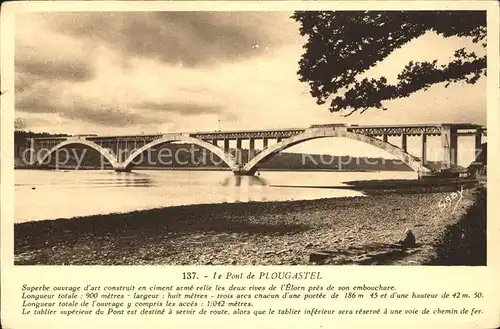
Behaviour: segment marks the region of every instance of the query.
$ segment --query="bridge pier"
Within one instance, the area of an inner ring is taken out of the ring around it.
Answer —
[[[134,153],[136,149],[137,150],[135,146],[135,142],[134,144],[130,143],[126,144],[127,146],[127,154],[126,158],[127,158],[131,155],[132,155],[133,151]]]
[[[479,154],[480,151],[481,153],[482,147],[482,136],[483,132],[482,129],[476,129],[475,136],[475,150],[474,159],[476,159]]]
[[[117,160],[119,163],[123,162],[125,157],[124,156],[124,152],[123,148],[121,144],[124,144],[119,140],[117,140],[116,145],[116,155]]]
[[[114,155],[118,160],[118,162],[120,162],[119,155],[119,142],[120,141],[116,140],[113,146],[114,150],[113,153],[114,151]]]
[[[249,140],[249,149],[247,162],[248,161],[254,157],[255,153],[255,139],[251,138]]]
[[[238,138],[236,140],[236,155],[235,153],[236,164],[240,165],[241,163],[242,165],[242,139]]]
[[[427,136],[426,134],[422,134],[422,144],[421,155],[421,159],[422,165],[425,165],[427,161]]]
[[[35,146],[35,140],[34,138],[30,138],[30,145],[29,160],[29,164],[31,165],[35,165],[35,153],[36,155]]]
[[[407,152],[407,136],[406,134],[402,134],[401,149],[405,152]]]
[[[443,125],[441,132],[441,145],[443,152],[442,166],[442,170],[449,169],[457,164],[457,154],[458,138],[456,129],[450,125]]]

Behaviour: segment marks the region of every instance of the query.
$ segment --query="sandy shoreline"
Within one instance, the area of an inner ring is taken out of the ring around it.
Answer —
[[[459,223],[481,194],[478,188],[463,190],[463,197],[453,210],[454,204],[441,212],[439,202],[450,195],[450,191],[419,191],[379,194],[366,197],[338,198],[301,201],[261,202],[180,206],[118,214],[90,216],[73,219],[63,219],[15,224],[15,264],[78,265],[151,265],[156,264],[173,265],[231,264],[236,265],[310,265],[310,253],[327,250],[332,256],[325,261],[332,264],[425,264],[436,257],[437,247],[451,226]],[[420,246],[415,249],[402,251],[390,245],[401,239],[406,228],[412,229]]]

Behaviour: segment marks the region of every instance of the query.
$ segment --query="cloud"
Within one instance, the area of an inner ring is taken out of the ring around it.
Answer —
[[[94,75],[92,64],[81,59],[74,60],[60,59],[55,59],[27,58],[16,58],[15,63],[15,71],[24,74],[29,74],[35,76],[39,79],[52,80],[64,80],[78,82],[90,80]]]
[[[22,72],[16,72],[15,75],[15,89],[16,93],[21,93],[26,91],[29,90],[32,85],[37,81],[37,77],[33,75]]]
[[[62,120],[57,114],[41,113],[29,113],[29,115],[24,112],[16,112],[16,118],[19,118],[25,122],[25,129],[30,130],[35,127],[37,128],[41,126],[45,126],[50,127],[55,125],[53,124],[60,124]]]
[[[304,40],[298,34],[298,26],[285,12],[239,13],[203,13],[127,12],[51,13],[24,13],[16,17],[16,111],[27,117],[31,130],[76,133],[120,134],[208,130],[267,129],[282,127],[305,127],[313,124],[339,122],[362,124],[385,124],[466,121],[485,121],[485,83],[480,81],[474,86],[452,85],[447,89],[436,86],[408,98],[388,101],[389,111],[370,110],[363,114],[344,118],[337,113],[328,112],[327,106],[318,106],[309,94],[307,85],[299,82],[296,74]],[[429,36],[393,55],[388,62],[370,73],[376,76],[395,74],[410,60],[421,60],[436,57],[446,60],[457,41]],[[50,118],[52,124],[41,118]]]
[[[60,106],[56,102],[58,96],[56,91],[51,87],[40,82],[31,85],[29,89],[25,90],[23,93],[16,95],[15,104],[16,111],[20,111],[30,113],[56,113],[60,110]]]
[[[217,114],[225,110],[223,107],[215,105],[209,105],[193,103],[169,102],[145,102],[140,104],[135,105],[134,107],[139,108],[156,111],[162,112],[166,112],[170,113],[175,112],[183,116],[190,116],[204,114]]]
[[[97,12],[88,13],[68,12],[20,13],[16,19],[15,68],[16,110],[34,116],[38,114],[55,114],[68,126],[72,122],[65,119],[72,118],[76,130],[115,127],[137,129],[139,125],[168,130],[171,124],[184,129],[182,125],[193,126],[192,117],[203,117],[197,124],[204,128],[220,122],[227,124],[241,120],[240,112],[246,107],[236,104],[235,99],[253,97],[242,94],[246,81],[234,79],[232,69],[241,65],[252,71],[255,63],[280,51],[282,46],[295,42],[298,34],[295,24],[289,17],[292,13],[248,12]],[[254,89],[266,89],[265,85],[250,87]],[[61,125],[55,125],[52,130],[62,129]],[[259,43],[259,49],[251,48],[255,43]]]
[[[97,50],[94,46],[86,44],[78,40],[66,36],[56,31],[49,31],[44,20],[39,19],[38,14],[21,14],[16,16],[14,69],[16,92],[22,93],[32,88],[34,84],[46,81],[53,84],[66,81],[76,83],[88,81],[95,78],[96,72],[93,61]]]
[[[39,83],[27,92],[16,97],[16,111],[33,114],[57,114],[60,118],[73,120],[73,122],[86,122],[106,127],[110,127],[129,126],[147,123],[151,121],[146,116],[136,113],[130,108],[125,108],[117,105],[101,104],[92,100],[85,100],[77,95],[61,95],[57,88]]]
[[[185,67],[197,67],[216,64],[231,61],[238,61],[264,54],[267,48],[278,47],[298,35],[297,31],[280,28],[283,23],[288,23],[290,15],[280,13],[230,12],[94,12],[92,13],[44,13],[38,14],[48,21],[52,29],[79,38],[85,38],[97,43],[107,43],[117,51],[133,56],[154,58],[170,64],[181,64]],[[258,43],[263,47],[257,48],[251,46]]]
[[[104,126],[115,126],[113,127],[128,126],[149,123],[150,121],[148,118],[139,114],[135,113],[129,109],[117,108],[99,105],[89,106],[89,104],[77,103],[68,111],[61,113],[62,116],[66,118],[97,124]]]

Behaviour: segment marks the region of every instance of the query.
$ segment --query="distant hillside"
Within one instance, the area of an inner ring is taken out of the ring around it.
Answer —
[[[24,144],[28,138],[47,137],[54,137],[69,136],[71,135],[65,134],[54,134],[42,132],[43,133],[38,133],[29,131],[19,130],[15,130],[14,133],[14,140],[16,144]]]
[[[28,166],[25,160],[23,160],[23,152],[30,147],[28,139],[30,138],[45,137],[52,137],[71,136],[67,134],[58,134],[44,133],[46,132],[39,133],[28,131],[20,130],[16,129],[14,132],[14,159],[16,168]],[[28,157],[28,155],[24,154],[24,157]]]

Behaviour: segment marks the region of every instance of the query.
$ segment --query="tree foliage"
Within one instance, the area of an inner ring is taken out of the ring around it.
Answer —
[[[462,48],[456,51],[451,62],[446,65],[437,64],[437,60],[430,62],[418,62],[410,61],[398,76],[398,82],[390,85],[385,77],[358,79],[358,75],[377,65],[395,50],[430,30],[444,37],[454,36],[471,38],[473,42],[486,47],[486,11],[320,11],[298,11],[291,17],[300,23],[300,35],[308,37],[304,53],[299,62],[299,80],[309,84],[311,94],[319,104],[325,104],[331,97],[330,112],[349,111],[346,116],[358,111],[363,112],[370,108],[384,109],[382,101],[408,96],[416,91],[429,88],[433,84],[444,82],[449,83],[463,81],[470,84],[475,83],[482,75],[486,75],[486,56],[479,56]]]
[[[16,117],[14,123],[14,129],[17,130],[22,130],[26,128],[27,124],[27,122],[25,118]]]

